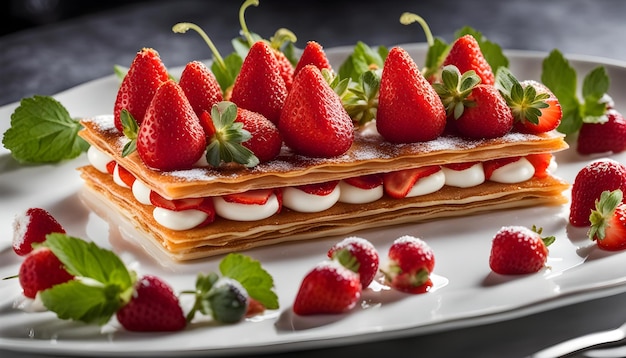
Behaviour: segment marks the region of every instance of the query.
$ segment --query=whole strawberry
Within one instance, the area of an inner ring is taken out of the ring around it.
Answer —
[[[54,232],[59,233],[65,233],[65,230],[59,222],[47,211],[41,208],[29,208],[23,213],[15,217],[13,224],[13,238],[12,242],[15,253],[21,256],[29,254],[33,249],[32,244],[46,241],[46,235]]]
[[[185,95],[198,117],[205,111],[210,111],[213,105],[223,100],[223,97],[220,86],[215,76],[205,64],[199,61],[192,61],[186,65],[180,77],[179,84]]]
[[[495,76],[491,67],[486,60],[477,41],[472,35],[468,34],[456,39],[443,62],[443,66],[452,65],[456,66],[460,71],[462,73],[472,70],[480,77],[482,84],[489,85],[493,85],[495,82]]]
[[[569,220],[570,224],[577,227],[585,227],[591,224],[589,217],[592,211],[595,207],[595,203],[600,197],[603,191],[612,191],[618,189],[626,192],[626,166],[612,159],[607,158],[594,161],[581,169],[576,176],[572,187]]]
[[[292,89],[286,99],[278,125],[284,141],[295,153],[303,156],[329,158],[344,154],[352,145],[354,138],[354,126],[352,120],[343,107],[341,100],[324,79],[319,69],[313,65],[306,65],[295,78]]]
[[[583,123],[580,129],[577,139],[577,152],[584,155],[598,153],[619,153],[626,150],[626,121],[620,112],[614,109],[609,109],[606,113],[607,121],[602,123]]]
[[[329,258],[337,260],[344,266],[359,273],[360,282],[363,289],[368,287],[373,280],[378,271],[379,265],[379,256],[377,251],[371,242],[359,237],[348,237],[337,243],[330,248],[327,254]]]
[[[169,80],[160,87],[151,102],[143,123],[140,125],[137,137],[137,151],[141,159],[148,167],[158,170],[167,171],[191,168],[201,157],[205,150],[206,144],[206,139],[204,131],[198,119],[180,87],[176,82]]]
[[[346,312],[355,307],[357,302],[361,296],[361,285],[358,274],[342,266],[339,262],[333,260],[329,260],[317,264],[312,270],[307,273],[302,282],[295,299],[293,306],[294,313],[301,315],[330,314],[338,314]]]
[[[55,285],[63,283],[73,279],[73,275],[67,272],[64,266],[49,248],[38,248],[27,255],[21,265],[19,271],[19,281],[25,296],[29,298],[34,298],[38,292],[48,289]]]
[[[406,50],[399,47],[393,47],[385,60],[381,78],[376,123],[377,131],[388,141],[394,143],[404,143],[428,141],[435,139],[443,133],[446,125],[446,113],[441,100],[431,85],[421,74],[417,66]]]
[[[123,109],[127,110],[133,117],[138,124],[142,123],[144,116],[152,98],[161,84],[168,80],[168,75],[167,70],[160,58],[158,52],[150,48],[142,48],[136,55],[130,67],[119,88],[116,98],[113,111],[115,127],[122,133],[123,127],[120,115]]]
[[[332,66],[331,66],[325,53],[322,46],[317,42],[313,41],[309,41],[305,47],[299,60],[295,67],[294,76],[306,65],[315,65],[319,70],[326,69],[332,71]]]
[[[596,209],[591,211],[590,217],[591,227],[588,234],[589,238],[596,241],[598,246],[603,249],[613,251],[622,250],[626,248],[626,205],[623,201],[623,192],[619,189],[612,191],[606,191],[602,192],[600,199],[596,201]]]
[[[251,150],[261,163],[270,161],[278,156],[282,147],[282,137],[276,125],[260,114],[242,108],[238,108],[238,114],[235,121],[243,123],[243,129],[248,131],[251,135],[250,139],[241,144]]]
[[[396,289],[404,292],[416,294],[426,292],[432,285],[430,275],[434,268],[435,262],[435,257],[434,253],[427,243],[421,239],[409,235],[405,235],[395,240],[389,249],[388,256],[389,262],[387,268],[381,271],[385,276],[386,283]]]
[[[269,44],[263,41],[258,41],[253,44],[244,60],[240,71],[233,85],[232,92],[230,99],[233,102],[239,107],[260,113],[274,123],[278,123],[279,118],[284,104],[287,97],[287,90],[285,82],[281,76],[278,60]]]
[[[494,272],[507,275],[532,273],[537,272],[542,269],[546,265],[548,254],[548,246],[556,240],[553,236],[544,238],[540,237],[541,229],[531,229],[521,226],[507,226],[502,228],[494,235],[489,261],[489,266]]]
[[[130,301],[116,312],[117,319],[124,328],[130,331],[176,331],[184,329],[187,323],[178,299],[169,285],[156,276],[146,275],[138,280],[134,288],[134,292]]]

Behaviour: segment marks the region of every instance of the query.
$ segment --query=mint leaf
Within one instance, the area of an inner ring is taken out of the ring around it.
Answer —
[[[562,133],[567,135],[577,132],[582,125],[581,106],[577,96],[577,76],[576,72],[561,52],[555,49],[543,60],[542,67],[541,82],[549,88],[558,99],[562,109],[563,115],[561,122],[557,130]]]
[[[275,309],[279,308],[278,298],[273,289],[274,284],[272,276],[262,268],[260,262],[242,254],[232,253],[226,256],[220,263],[219,268],[222,275],[238,281],[246,290],[251,297],[259,302],[269,309]]]
[[[426,56],[425,61],[423,68],[423,76],[427,79],[438,72],[439,68],[443,61],[449,49],[448,43],[439,38],[434,38],[433,43],[428,49]]]
[[[112,315],[123,305],[130,300],[136,278],[125,266],[119,257],[112,251],[99,247],[94,243],[63,234],[55,233],[46,235],[46,240],[42,245],[49,248],[59,259],[63,264],[68,272],[75,276],[74,280],[53,287],[41,292],[42,300],[45,306],[63,319],[71,319],[91,323],[103,324],[109,321]]]
[[[4,134],[2,144],[10,151],[15,159],[22,163],[53,163],[77,157],[90,146],[81,138],[76,135],[82,127],[79,122],[71,118],[67,110],[57,101],[51,97],[37,95],[32,97],[22,99],[19,105],[11,116],[11,126]]]
[[[374,49],[369,46],[362,41],[358,41],[354,48],[353,52],[346,58],[339,68],[338,74],[340,79],[349,78],[354,81],[358,82],[362,74],[367,71],[377,68],[382,69],[388,52],[387,48],[383,46],[380,46]]]
[[[215,76],[223,92],[226,92],[233,85],[236,78],[240,70],[243,63],[243,59],[240,55],[234,52],[229,55],[223,59],[224,67],[220,66],[219,62],[215,61],[212,62],[211,69]]]

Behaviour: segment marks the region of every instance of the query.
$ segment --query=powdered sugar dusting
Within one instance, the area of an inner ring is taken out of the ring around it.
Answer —
[[[28,227],[31,221],[31,216],[24,212],[24,213],[16,215],[13,222],[13,247],[20,247],[23,245],[27,230]]]
[[[110,114],[105,115],[100,115],[84,119],[84,121],[92,123],[97,126],[98,130],[105,132],[117,130],[114,124],[114,116]]]

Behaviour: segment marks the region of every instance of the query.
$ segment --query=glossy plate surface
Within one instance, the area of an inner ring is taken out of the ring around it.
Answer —
[[[626,291],[626,253],[609,253],[598,250],[586,237],[586,229],[574,229],[567,224],[568,205],[560,207],[541,207],[497,212],[475,216],[361,232],[356,234],[371,241],[384,258],[391,241],[402,235],[409,234],[423,238],[430,244],[436,255],[434,290],[424,295],[404,295],[375,284],[364,292],[362,303],[352,312],[344,315],[298,318],[291,315],[291,306],[302,278],[318,262],[324,260],[328,248],[343,237],[332,237],[306,242],[255,249],[245,253],[260,261],[274,277],[281,308],[235,325],[220,326],[207,322],[194,323],[184,331],[171,334],[136,334],[118,330],[111,326],[97,327],[58,320],[52,313],[26,313],[12,307],[21,297],[18,280],[0,280],[0,349],[70,355],[93,354],[101,355],[140,354],[154,356],[213,355],[293,350],[420,334],[508,319],[573,303]],[[192,263],[178,264],[152,258],[136,242],[132,228],[122,222],[112,225],[86,209],[81,200],[82,182],[75,168],[86,163],[85,156],[58,165],[19,166],[2,147],[0,153],[0,278],[16,274],[21,260],[10,248],[14,215],[30,207],[44,207],[57,218],[71,235],[90,239],[117,252],[139,272],[160,275],[178,291],[192,288],[197,272],[216,271],[220,257]],[[503,225],[541,226],[546,234],[556,234],[557,240],[550,248],[549,269],[536,274],[517,277],[500,277],[489,272],[488,259],[492,235]],[[112,112],[118,80],[111,75],[71,89],[55,96],[76,118]],[[597,65],[605,65],[611,77],[611,93],[619,110],[626,111],[626,64],[599,58],[567,56],[581,77]],[[546,54],[507,50],[511,70],[521,79],[539,79],[542,61]],[[572,148],[557,155],[559,165],[557,174],[571,183],[579,169],[597,157],[580,157]],[[17,104],[0,107],[0,133],[8,129],[10,116]],[[327,49],[331,62],[338,66],[351,48]],[[403,45],[420,62],[426,56],[423,44]],[[626,163],[626,153],[611,157]]]

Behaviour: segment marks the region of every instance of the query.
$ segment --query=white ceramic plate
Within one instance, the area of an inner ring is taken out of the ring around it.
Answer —
[[[25,313],[12,307],[20,299],[20,289],[16,280],[0,281],[0,349],[71,355],[91,354],[104,355],[136,354],[163,356],[241,354],[293,350],[420,334],[502,320],[619,292],[626,291],[626,253],[609,253],[598,250],[586,237],[586,230],[573,228],[567,225],[568,209],[566,205],[561,207],[541,207],[491,213],[476,216],[361,232],[357,235],[372,241],[384,258],[391,242],[400,235],[409,234],[423,238],[432,246],[436,255],[435,290],[423,295],[406,295],[383,289],[368,289],[360,306],[348,315],[294,318],[290,312],[292,303],[302,278],[317,262],[325,259],[325,252],[342,237],[323,238],[312,241],[251,250],[245,253],[260,261],[274,277],[281,309],[234,325],[194,324],[182,332],[166,334],[138,334],[58,320],[52,313]],[[57,165],[19,166],[2,147],[0,152],[0,242],[4,248],[0,253],[0,278],[16,274],[21,260],[8,248],[12,235],[11,223],[15,214],[31,207],[43,207],[50,211],[72,235],[90,239],[119,253],[140,272],[160,275],[179,291],[193,287],[196,274],[201,271],[215,271],[219,258],[184,264],[174,264],[165,260],[155,261],[133,240],[133,230],[126,225],[111,225],[86,209],[80,199],[81,180],[74,169],[86,162],[84,157]],[[489,272],[488,258],[492,236],[502,225],[542,226],[545,233],[557,235],[557,242],[550,247],[549,269],[533,275],[503,278]],[[111,113],[118,82],[111,76],[72,89],[55,96],[76,117]],[[580,74],[584,74],[600,63],[606,66],[612,79],[611,92],[620,111],[626,111],[626,64],[602,59],[568,56]],[[510,68],[519,78],[538,79],[544,54],[509,50]],[[578,156],[573,149],[558,154],[558,174],[571,182],[580,169],[595,158]],[[0,133],[5,131],[16,104],[0,108]],[[349,48],[328,49],[328,56],[334,64],[341,63]],[[424,45],[404,45],[420,63],[426,53]],[[626,162],[626,153],[613,158]]]

